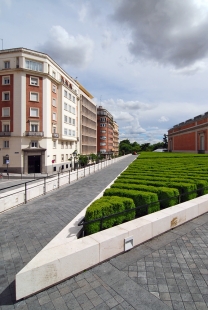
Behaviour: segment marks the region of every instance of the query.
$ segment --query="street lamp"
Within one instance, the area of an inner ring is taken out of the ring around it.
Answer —
[[[9,159],[9,155],[7,154],[4,156],[6,157],[7,171],[7,175],[9,175],[8,171]]]

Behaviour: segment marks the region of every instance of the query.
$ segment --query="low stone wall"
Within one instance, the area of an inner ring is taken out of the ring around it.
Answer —
[[[51,286],[106,260],[125,251],[125,240],[129,238],[132,242],[132,246],[136,246],[167,231],[192,219],[199,216],[204,213],[208,212],[208,194],[200,197],[157,212],[143,217],[94,234],[80,239],[75,239],[78,232],[76,224],[83,216],[86,210],[84,210],[59,234],[16,275],[16,300],[26,297]]]

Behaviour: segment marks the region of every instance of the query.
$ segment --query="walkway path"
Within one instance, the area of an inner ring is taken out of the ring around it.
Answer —
[[[34,202],[0,215],[0,287],[1,291],[0,300],[1,309],[62,309],[88,310],[89,309],[138,310],[199,309],[208,309],[208,214],[203,215],[131,250],[59,284],[24,300],[14,303],[14,274],[20,270],[40,249],[70,221],[70,217],[75,215],[105,187],[117,175],[133,160],[133,155],[85,179],[59,190],[47,197],[40,198]]]

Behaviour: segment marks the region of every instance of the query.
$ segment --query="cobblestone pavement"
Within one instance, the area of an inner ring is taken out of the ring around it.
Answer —
[[[147,242],[101,264],[46,290],[19,302],[14,302],[14,275],[51,239],[52,231],[55,236],[68,221],[63,215],[70,217],[67,206],[74,206],[74,202],[69,204],[71,190],[75,185],[78,191],[77,207],[80,207],[83,202],[86,206],[89,193],[89,186],[95,183],[95,192],[100,191],[98,183],[113,173],[114,169],[123,170],[119,163],[96,174],[58,191],[46,199],[41,198],[37,201],[0,215],[0,288],[1,292],[0,299],[0,309],[64,309],[97,309],[130,310],[137,309],[141,310],[196,309],[208,309],[208,213],[197,218]],[[58,206],[58,201],[68,192],[68,200],[62,202],[63,208]],[[86,184],[82,184],[84,196],[81,200],[80,183],[85,180]],[[71,212],[79,213],[71,207]],[[55,212],[54,207],[55,206],[60,210]],[[50,209],[50,204],[54,200],[53,204]],[[93,176],[97,178],[91,180]],[[74,191],[72,199],[76,193]],[[107,183],[111,182],[108,178]],[[47,203],[48,199],[52,201]]]

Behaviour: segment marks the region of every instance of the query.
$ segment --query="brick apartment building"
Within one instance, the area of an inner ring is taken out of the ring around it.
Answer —
[[[115,156],[118,156],[119,154],[119,127],[117,123],[115,122],[117,121],[113,121],[113,152]]]
[[[92,100],[92,95],[70,76],[51,58],[46,54],[23,48],[15,48],[0,51],[0,90],[1,94],[0,105],[0,172],[5,172],[9,164],[9,172],[20,173],[50,173],[53,171],[57,171],[69,169],[70,163],[68,159],[74,151],[84,154],[95,152],[97,143],[96,122],[97,117],[96,110],[96,106]]]
[[[97,109],[97,152],[103,154],[106,158],[110,158],[113,154],[113,117],[106,109],[101,106],[100,105]]]
[[[202,115],[199,115],[193,118],[174,126],[168,132],[168,150],[174,152],[208,153],[208,111]]]

